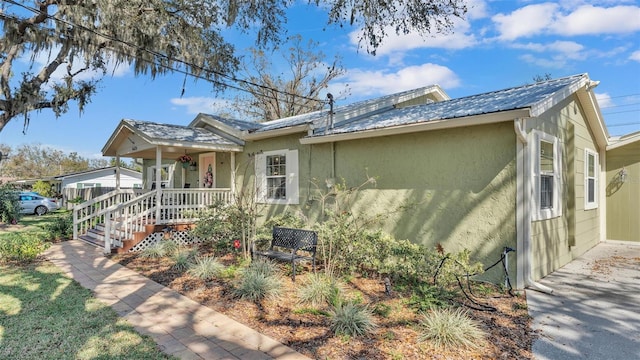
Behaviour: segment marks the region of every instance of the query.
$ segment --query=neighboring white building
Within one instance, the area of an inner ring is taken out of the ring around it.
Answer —
[[[75,189],[98,188],[102,187],[111,188],[116,188],[116,167],[102,168],[67,174],[60,175],[53,178],[60,190],[67,189]],[[136,171],[124,168],[120,168],[120,188],[142,188],[142,174]]]

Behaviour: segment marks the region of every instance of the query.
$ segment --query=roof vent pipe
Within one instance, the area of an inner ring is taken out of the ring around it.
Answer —
[[[326,135],[327,129],[333,129],[334,125],[334,118],[333,120],[334,112],[333,110],[334,106],[334,98],[332,94],[331,93],[327,93],[327,97],[330,108],[329,113],[328,124],[326,128],[325,129],[325,133]]]

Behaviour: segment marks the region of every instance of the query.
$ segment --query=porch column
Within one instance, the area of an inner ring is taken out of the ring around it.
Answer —
[[[234,152],[230,152],[230,165],[231,169],[230,173],[231,175],[230,190],[232,195],[235,195],[236,172],[236,157],[235,159],[236,153]]]
[[[156,146],[156,169],[155,173],[156,195],[156,224],[160,220],[161,212],[161,206],[162,186],[161,182],[162,156],[161,148],[158,146]]]
[[[115,176],[116,186],[116,190],[120,190],[121,185],[120,184],[120,158],[119,154],[116,154],[116,161]]]

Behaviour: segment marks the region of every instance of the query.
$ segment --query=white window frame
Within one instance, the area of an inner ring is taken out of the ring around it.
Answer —
[[[584,210],[589,210],[598,208],[598,198],[599,194],[598,189],[598,178],[600,170],[599,167],[599,160],[598,153],[592,150],[585,148],[584,155]],[[593,201],[589,201],[589,180],[593,180]],[[589,159],[591,156],[593,159],[593,163],[594,167],[593,172],[593,176],[589,176]]]
[[[562,181],[562,145],[559,139],[552,135],[536,130],[532,131],[534,140],[531,153],[533,196],[532,197],[532,220],[535,221],[551,219],[562,215],[563,184]],[[540,154],[542,141],[552,144],[554,153],[553,162],[553,173],[542,173],[541,170]],[[550,207],[544,208],[541,207],[541,179],[542,175],[553,175],[553,198]]]
[[[293,150],[285,149],[283,150],[269,151],[256,154],[255,162],[256,180],[256,194],[258,203],[273,204],[299,204],[299,196],[298,149]],[[271,156],[285,156],[285,198],[281,199],[271,198],[267,198],[267,158]]]

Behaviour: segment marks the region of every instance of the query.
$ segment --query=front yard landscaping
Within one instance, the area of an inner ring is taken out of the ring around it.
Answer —
[[[319,298],[318,278],[323,278],[322,271],[314,275],[309,268],[297,275],[295,283],[290,278],[290,265],[278,264],[275,278],[280,285],[249,285],[265,291],[265,297],[241,297],[247,285],[241,283],[247,275],[243,270],[246,264],[240,255],[228,254],[218,257],[215,247],[210,244],[197,247],[197,257],[211,259],[216,257],[216,269],[201,277],[202,271],[189,271],[189,267],[176,266],[181,258],[167,253],[162,256],[132,253],[114,256],[113,260],[261,332],[314,359],[408,359],[412,358],[455,359],[530,359],[532,335],[524,295],[513,296],[493,286],[473,284],[475,305],[462,294],[427,287],[422,291],[410,288],[395,287],[390,295],[386,294],[384,280],[376,276],[347,276],[336,281],[340,289],[343,304],[338,312],[330,300],[310,301]],[[363,322],[370,322],[376,325],[358,335],[336,331],[335,321],[347,322],[347,326],[363,327]],[[438,319],[430,337],[426,324],[431,315],[437,316],[442,309],[460,309],[457,319],[446,314]],[[471,320],[483,334],[481,339],[474,339],[468,347],[462,342],[471,330],[466,320]],[[370,316],[366,319],[358,318],[360,308]],[[195,253],[192,248],[192,261],[195,265]],[[352,304],[355,308],[349,309],[344,304]],[[278,289],[272,293],[268,292],[274,287]],[[436,328],[440,324],[446,328]]]

